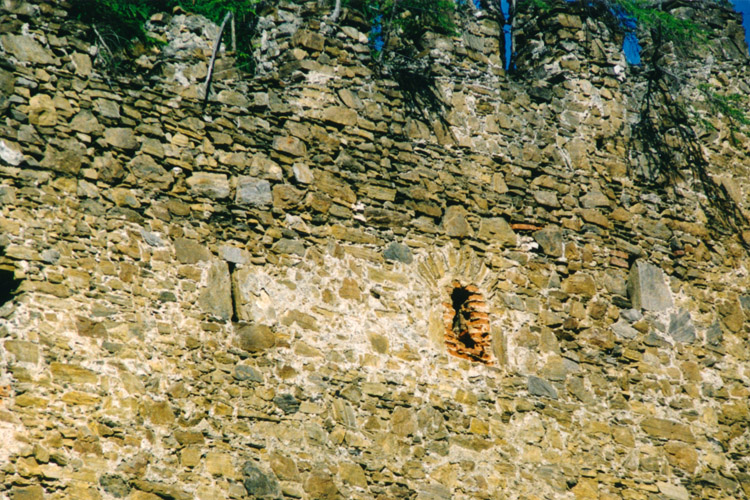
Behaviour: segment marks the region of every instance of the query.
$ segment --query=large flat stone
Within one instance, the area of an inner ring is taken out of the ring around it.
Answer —
[[[656,312],[663,311],[674,306],[671,291],[668,286],[663,272],[657,267],[643,260],[638,260],[632,265],[628,280],[628,291],[633,307],[637,309],[643,309]]]
[[[199,297],[198,303],[204,311],[224,321],[229,320],[232,316],[233,309],[231,291],[231,283],[228,266],[227,262],[216,259],[211,262],[208,270],[208,274],[204,288]]]

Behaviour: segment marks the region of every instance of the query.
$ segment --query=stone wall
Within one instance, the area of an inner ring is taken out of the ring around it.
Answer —
[[[697,82],[708,82],[722,92],[749,92],[747,59],[731,47],[742,40],[736,15],[718,6],[691,13],[718,29],[711,43],[690,53],[669,52],[663,64],[680,78],[673,94],[716,126],[698,139],[718,191],[708,191],[688,164],[666,188],[640,182],[638,147],[631,141],[646,89],[646,72],[626,66],[616,35],[574,3],[520,15],[518,72],[507,76],[497,53],[499,27],[487,17],[465,18],[461,37],[430,37],[427,53],[441,105],[424,110],[425,96],[410,94],[372,65],[364,22],[349,12],[334,30],[314,4],[280,4],[259,21],[258,77],[220,80],[206,109],[199,98],[210,45],[193,45],[190,53],[142,54],[129,76],[108,72],[63,2],[6,2],[0,14],[0,42],[5,58],[0,70],[0,247],[0,268],[16,293],[0,309],[0,499],[420,498],[740,498],[750,494],[750,321],[747,225],[734,229],[707,193],[723,193],[747,216],[750,141],[702,102]],[[181,32],[167,15],[152,23],[155,35]]]

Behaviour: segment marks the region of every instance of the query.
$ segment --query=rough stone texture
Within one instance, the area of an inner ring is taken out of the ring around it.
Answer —
[[[670,308],[674,305],[671,292],[664,278],[663,272],[657,267],[650,263],[639,260],[635,262],[631,268],[628,280],[628,287],[629,293],[632,303],[635,308],[658,312],[666,310]]]
[[[0,305],[0,498],[131,500],[245,498],[555,498],[571,499],[742,498],[750,494],[748,378],[750,323],[748,228],[727,228],[686,163],[663,190],[635,175],[650,168],[633,136],[649,74],[623,64],[621,34],[606,26],[584,2],[559,2],[542,12],[531,2],[517,2],[517,71],[507,76],[500,58],[502,27],[483,13],[460,18],[461,36],[425,35],[422,49],[445,111],[413,110],[408,92],[372,63],[366,26],[351,5],[333,26],[327,22],[333,2],[273,3],[259,13],[256,43],[257,75],[239,77],[231,53],[220,53],[211,97],[204,109],[201,88],[217,27],[204,19],[176,12],[153,16],[147,30],[166,43],[137,57],[133,71],[109,73],[64,2],[3,2],[0,11],[0,278],[18,286]],[[706,83],[722,95],[747,94],[750,77],[738,18],[718,4],[664,3],[710,30],[710,42],[665,53],[659,64],[678,78],[673,97],[714,126],[696,130],[696,146],[705,156],[708,173],[747,212],[750,141],[710,106],[697,84]],[[449,355],[444,336],[453,329],[486,334],[461,340],[464,352],[480,345],[491,364]],[[475,308],[453,303],[452,290],[471,287]],[[638,30],[645,52],[653,48],[648,30]],[[675,142],[678,159],[689,150]]]

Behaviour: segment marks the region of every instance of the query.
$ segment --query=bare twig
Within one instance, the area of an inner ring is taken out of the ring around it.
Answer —
[[[203,106],[205,107],[207,103],[210,91],[210,86],[214,68],[215,59],[221,44],[221,39],[228,20],[233,17],[232,11],[228,11],[224,18],[220,28],[219,33],[215,41],[205,84],[205,93]]]

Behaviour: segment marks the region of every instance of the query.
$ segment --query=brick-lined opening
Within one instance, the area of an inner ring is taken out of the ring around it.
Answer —
[[[491,348],[490,327],[488,309],[483,296],[475,285],[464,286],[454,281],[449,302],[445,303],[444,323],[445,327],[445,342],[448,352],[455,356],[477,362],[491,364]]]

